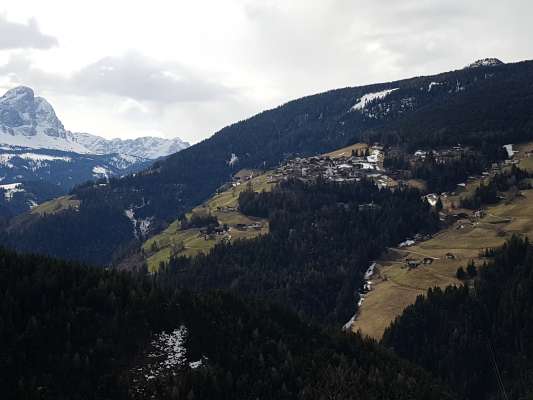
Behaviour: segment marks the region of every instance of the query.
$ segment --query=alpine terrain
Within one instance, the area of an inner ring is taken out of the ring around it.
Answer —
[[[31,88],[20,86],[7,91],[0,99],[0,185],[17,185],[27,199],[21,202],[11,202],[12,196],[5,205],[7,212],[4,216],[16,214],[37,202],[41,202],[66,193],[76,185],[88,181],[126,175],[148,167],[155,160],[186,148],[188,144],[178,139],[167,139],[148,137],[125,140],[117,139],[109,140],[85,133],[76,133],[66,130],[52,107],[44,98],[35,96]],[[30,185],[34,191],[28,192]]]

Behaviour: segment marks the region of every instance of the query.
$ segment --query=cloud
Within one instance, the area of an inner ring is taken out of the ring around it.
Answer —
[[[37,22],[34,18],[30,18],[26,24],[13,22],[8,21],[5,15],[0,15],[0,50],[19,49],[46,49],[57,46],[58,42],[56,38],[42,33],[39,28]]]
[[[243,91],[227,87],[221,83],[213,82],[210,78],[177,62],[159,61],[135,52],[129,52],[120,56],[103,58],[76,71],[67,76],[42,70],[33,63],[29,53],[13,53],[7,63],[0,66],[0,74],[6,78],[0,82],[5,89],[18,85],[32,86],[37,95],[47,97],[57,109],[60,116],[67,107],[73,117],[67,116],[63,122],[68,129],[91,132],[105,136],[115,136],[123,134],[138,136],[151,132],[164,132],[167,137],[179,136],[193,142],[242,117],[245,109],[245,116],[261,110],[251,107]],[[107,127],[104,131],[101,126]]]
[[[20,54],[13,55],[5,65],[0,67],[0,72],[9,75],[12,84],[22,84],[34,86],[38,89],[79,96],[102,95],[115,96],[140,102],[151,102],[164,105],[174,103],[211,101],[232,95],[233,91],[219,83],[213,82],[176,62],[163,62],[147,57],[135,52],[129,52],[124,55],[115,57],[106,57],[86,66],[66,77],[61,75],[47,72],[35,67],[29,58]]]
[[[154,60],[133,51],[120,57],[106,57],[78,71],[70,80],[74,89],[83,93],[102,93],[130,98],[140,101],[151,101],[160,103],[197,102],[211,100],[228,95],[232,91],[218,83],[212,82],[180,64],[175,62],[162,62]]]

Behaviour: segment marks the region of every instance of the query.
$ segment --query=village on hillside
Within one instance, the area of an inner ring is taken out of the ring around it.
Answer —
[[[206,203],[194,209],[192,214],[201,217],[213,216],[217,223],[198,226],[194,229],[184,229],[181,223],[176,226],[172,225],[160,235],[154,237],[149,246],[144,247],[149,254],[159,254],[153,259],[158,261],[177,252],[192,255],[200,251],[206,251],[220,241],[229,242],[237,238],[251,238],[268,232],[268,222],[250,218],[241,214],[238,208],[239,193],[246,189],[248,185],[255,191],[269,190],[277,184],[292,179],[310,182],[320,179],[332,182],[343,183],[359,182],[364,179],[373,181],[380,189],[393,189],[404,186],[413,186],[422,190],[422,197],[434,208],[439,202],[444,207],[438,210],[441,220],[447,224],[457,223],[457,230],[473,226],[484,214],[484,210],[464,210],[456,206],[462,192],[468,191],[471,184],[495,174],[506,166],[519,162],[513,158],[516,152],[511,144],[504,147],[508,154],[508,159],[498,164],[493,164],[490,170],[478,176],[470,176],[466,182],[458,184],[454,191],[441,193],[430,193],[413,178],[409,170],[384,167],[386,157],[395,157],[399,153],[409,163],[423,162],[427,157],[431,157],[438,162],[445,163],[453,159],[467,155],[470,149],[458,145],[447,149],[417,150],[410,154],[401,153],[395,149],[387,148],[377,143],[372,145],[356,144],[327,154],[291,159],[268,171],[243,169],[234,174],[231,180],[219,188],[216,195]],[[410,269],[433,262],[428,258],[411,257],[405,260],[405,267]],[[430,239],[431,235],[418,235],[399,244],[397,248],[406,248]],[[153,243],[160,247],[163,252],[155,251],[156,247]],[[371,205],[361,204],[360,210]],[[183,245],[170,245],[173,243],[183,243]]]

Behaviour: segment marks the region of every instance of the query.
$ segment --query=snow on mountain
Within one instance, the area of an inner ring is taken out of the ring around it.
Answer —
[[[486,59],[481,59],[474,62],[474,63],[470,64],[466,67],[464,68],[471,68],[488,67],[492,67],[501,65],[505,64],[503,62],[496,58],[484,58]]]
[[[183,141],[179,138],[169,139],[160,138],[147,136],[134,139],[113,139],[109,140],[104,138],[86,133],[70,133],[71,140],[76,142],[88,149],[95,154],[106,154],[117,153],[131,155],[147,159],[154,159],[174,153],[189,147],[189,143]]]
[[[43,98],[35,97],[31,88],[21,86],[7,91],[0,99],[0,143],[11,146],[34,148],[43,148],[81,153],[91,153],[88,149],[78,143],[69,141],[63,125],[56,115],[51,105]]]
[[[357,111],[365,110],[364,109],[367,104],[377,99],[382,99],[389,95],[391,93],[396,90],[398,90],[398,88],[393,88],[395,89],[389,89],[378,92],[368,93],[362,96],[358,101],[352,108],[352,110]]]
[[[29,87],[19,86],[7,91],[0,99],[0,144],[15,147],[58,150],[83,154],[107,154],[120,153],[124,155],[130,155],[145,159],[155,159],[182,150],[190,145],[178,138],[170,139],[147,137],[126,140],[116,139],[109,140],[85,133],[74,133],[66,130],[56,114],[52,106],[42,97],[35,97],[33,90]]]
[[[21,183],[14,183],[10,184],[0,185],[0,188],[3,192],[5,199],[9,200],[13,198],[13,194],[17,192],[22,192],[23,190],[21,187]]]

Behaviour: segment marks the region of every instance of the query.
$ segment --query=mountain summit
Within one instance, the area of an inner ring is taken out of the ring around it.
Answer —
[[[108,140],[104,138],[86,133],[77,133],[66,130],[48,101],[41,97],[36,97],[32,89],[25,86],[20,86],[8,90],[0,99],[0,145],[65,151],[83,154],[110,154],[117,153],[136,156],[146,159],[154,159],[171,154],[186,148],[190,145],[178,138],[170,139],[147,137],[126,140],[116,139]]]
[[[67,133],[62,123],[57,117],[53,108],[44,98],[34,96],[34,92],[30,87],[20,86],[7,91],[0,99],[0,143],[13,146],[71,151],[79,153],[90,153],[90,151],[77,143],[72,143],[68,140]]]

